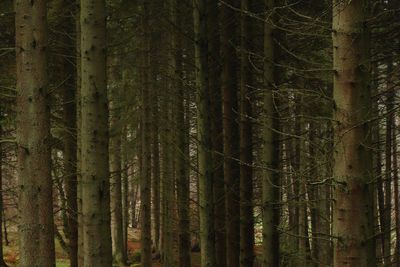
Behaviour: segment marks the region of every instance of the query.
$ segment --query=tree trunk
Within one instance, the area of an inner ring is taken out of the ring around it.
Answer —
[[[213,167],[212,180],[213,178],[214,220],[215,244],[216,264],[220,267],[226,267],[226,247],[225,224],[225,203],[223,157],[223,138],[222,115],[222,103],[221,80],[220,55],[220,30],[218,26],[219,14],[218,2],[214,0],[208,0],[207,6],[208,10],[207,23],[208,31],[208,68],[211,117],[211,132],[213,138],[211,139],[213,152],[212,157]]]
[[[81,142],[82,201],[83,245],[84,266],[110,267],[112,262],[110,219],[109,163],[108,146],[109,142],[108,129],[108,107],[106,77],[106,16],[104,0],[82,0],[80,17],[81,31]]]
[[[216,260],[214,240],[215,234],[214,230],[213,211],[212,169],[211,139],[210,130],[211,122],[209,113],[210,107],[209,89],[208,68],[208,53],[207,30],[207,0],[193,0],[194,13],[195,55],[197,97],[196,101],[197,105],[197,125],[198,147],[199,181],[200,222],[201,261],[201,267],[207,267],[216,266]]]
[[[111,219],[112,249],[113,258],[116,263],[123,265],[126,263],[126,256],[124,250],[123,223],[122,194],[121,161],[121,136],[122,132],[120,122],[121,118],[120,113],[120,105],[117,104],[120,98],[118,85],[110,88],[111,93],[110,102],[110,130],[109,149],[110,179],[111,199],[110,197]],[[118,79],[116,76],[118,61],[114,62],[115,66],[110,68],[112,73],[110,75],[115,81],[112,82],[119,84],[114,79]]]
[[[80,1],[77,1],[77,7],[75,19],[76,29],[76,58],[76,93],[75,97],[76,105],[76,116],[77,148],[77,164],[76,168],[77,172],[77,213],[78,235],[78,249],[77,247],[78,266],[80,267],[84,265],[83,244],[84,244],[83,239],[84,238],[83,231],[82,197],[82,144],[81,140],[82,116],[81,93],[81,54],[81,36],[80,13]]]
[[[125,259],[127,259],[128,247],[127,248],[128,242],[128,237],[129,215],[129,204],[128,200],[129,188],[129,164],[127,148],[128,143],[127,140],[127,128],[125,124],[122,132],[121,141],[121,166],[122,170],[121,174],[122,182],[122,213],[123,219],[122,217],[123,245],[123,251],[124,255],[126,255]],[[126,82],[125,73],[123,73],[123,77],[124,85]],[[125,84],[123,88],[127,88]]]
[[[223,95],[223,122],[224,154],[224,172],[225,186],[226,208],[226,248],[227,266],[232,267],[239,267],[240,243],[240,212],[238,212],[240,204],[240,195],[239,191],[240,177],[239,165],[237,161],[239,158],[239,134],[237,121],[238,107],[238,102],[237,95],[238,91],[237,72],[237,57],[235,49],[235,45],[237,42],[238,28],[235,11],[228,4],[238,8],[238,1],[231,0],[222,5],[221,22],[222,27],[221,32],[221,54],[222,64],[221,83]]]
[[[178,244],[179,262],[179,267],[191,267],[191,247],[190,224],[190,180],[189,173],[190,159],[188,138],[189,134],[189,129],[185,122],[185,100],[182,66],[182,42],[178,35],[178,32],[174,31],[173,36],[176,46],[175,59],[176,63],[175,76],[174,78],[176,82],[176,103],[177,107],[176,114],[176,129],[177,133],[175,154],[176,160],[176,172],[178,216],[179,218],[179,240]],[[182,13],[179,12],[180,7],[177,1],[173,1],[176,19],[173,22],[177,25],[182,25]]]
[[[267,168],[262,170],[262,189],[263,233],[263,267],[272,266],[279,266],[280,257],[280,239],[278,230],[280,218],[280,209],[279,205],[280,201],[279,182],[279,146],[277,133],[273,130],[278,130],[278,114],[275,101],[274,92],[277,88],[277,77],[275,63],[276,59],[275,38],[273,25],[274,13],[273,15],[275,5],[274,0],[265,0],[265,8],[268,12],[266,16],[270,19],[265,21],[264,28],[264,86],[266,91],[264,94],[264,102],[263,107],[264,111],[262,125],[263,133],[262,137],[263,143],[262,157],[264,164]]]
[[[254,258],[254,226],[253,203],[253,151],[252,124],[251,120],[252,116],[252,96],[249,83],[251,82],[250,77],[251,73],[250,69],[249,54],[250,46],[249,21],[250,19],[248,14],[243,12],[249,12],[249,0],[241,0],[241,35],[240,58],[240,266],[243,267],[253,266]]]
[[[4,215],[3,194],[2,188],[3,184],[3,148],[1,142],[0,144],[0,245],[1,243],[0,252],[0,267],[5,267],[7,266],[5,262],[4,263],[3,240],[3,234],[2,229],[4,218],[3,220]],[[0,124],[0,140],[3,136],[2,125]],[[0,122],[1,122],[3,118],[2,115],[2,111],[0,107]]]
[[[375,245],[373,220],[373,197],[372,184],[373,176],[371,156],[368,118],[371,110],[369,80],[370,67],[367,59],[369,54],[368,39],[368,32],[366,28],[368,1],[362,0],[355,0],[348,2],[335,0],[333,4],[333,46],[334,52],[333,56],[334,78],[334,119],[336,123],[334,129],[334,163],[333,174],[335,186],[333,212],[334,258],[334,266],[376,266],[375,259]]]
[[[393,183],[394,191],[394,198],[395,218],[396,240],[395,249],[394,262],[398,265],[400,265],[400,209],[400,205],[399,201],[400,201],[399,187],[398,178],[399,180],[398,171],[398,167],[397,146],[397,133],[396,128],[395,126],[392,132],[393,147],[392,145],[393,152],[392,150],[393,156],[393,177],[394,185]]]
[[[51,267],[55,265],[54,231],[52,183],[50,164],[51,160],[50,147],[50,117],[48,101],[47,53],[47,26],[46,1],[40,0],[34,2],[18,0],[15,3],[16,48],[17,92],[17,126],[18,164],[19,212],[20,266],[32,266]]]
[[[384,198],[384,219],[383,237],[384,241],[383,252],[383,256],[384,264],[386,265],[390,264],[391,260],[391,234],[392,200],[392,145],[392,135],[394,120],[394,114],[393,110],[394,102],[394,92],[392,86],[393,86],[391,74],[393,70],[392,61],[390,58],[387,63],[386,77],[387,81],[386,105],[386,110],[387,114],[386,119],[386,131],[385,154],[385,165]]]
[[[76,98],[76,84],[75,79],[71,79],[67,84],[68,85],[64,90],[64,108],[63,117],[66,129],[67,129],[64,139],[64,151],[63,155],[64,163],[64,172],[66,176],[65,189],[67,205],[68,223],[69,254],[71,267],[78,267],[78,224],[77,211],[78,213],[77,204],[77,144],[76,135],[77,131]],[[71,65],[69,68],[73,70],[68,72],[74,75],[74,69]]]
[[[149,76],[146,70],[149,68],[148,40],[149,22],[149,14],[148,3],[143,3],[142,25],[144,33],[142,48],[146,51],[142,56],[142,72],[140,73],[142,81],[142,98],[141,131],[141,149],[142,171],[140,177],[140,201],[141,205],[140,212],[141,242],[141,266],[146,267],[152,267],[151,256],[152,256],[151,245],[151,142],[150,136],[151,132],[151,118],[150,95],[151,89],[149,85]]]

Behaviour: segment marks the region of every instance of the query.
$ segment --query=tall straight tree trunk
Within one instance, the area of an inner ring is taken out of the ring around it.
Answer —
[[[264,23],[264,84],[265,88],[263,109],[264,111],[262,124],[263,134],[263,144],[262,157],[264,164],[267,168],[262,170],[262,199],[263,233],[263,260],[262,267],[275,266],[279,266],[280,259],[279,258],[280,252],[279,231],[278,231],[280,216],[279,204],[280,200],[279,183],[279,146],[277,133],[273,131],[278,129],[278,114],[275,101],[274,94],[277,84],[277,76],[275,64],[276,58],[274,27],[273,27],[274,9],[275,4],[274,0],[265,0],[265,8],[268,20]]]
[[[161,100],[162,128],[161,136],[162,158],[161,196],[162,210],[161,237],[162,243],[162,261],[164,266],[169,267],[175,266],[175,256],[173,251],[174,241],[173,235],[174,235],[173,223],[174,213],[174,191],[175,183],[173,149],[174,134],[173,130],[175,125],[173,110],[174,110],[175,100],[172,96],[175,91],[176,84],[175,77],[176,66],[175,49],[176,48],[175,41],[173,34],[175,30],[173,26],[175,18],[175,1],[173,0],[165,1],[166,15],[169,21],[172,22],[168,27],[170,35],[166,36],[167,46],[167,55],[165,63],[166,63],[168,67],[165,73],[167,77]]]
[[[153,206],[152,211],[154,220],[153,224],[154,244],[155,249],[159,252],[160,246],[160,162],[159,139],[159,128],[158,123],[159,123],[158,97],[158,93],[153,90],[152,101],[153,101],[152,106],[152,161],[152,202]]]
[[[83,248],[83,225],[82,202],[82,152],[81,132],[82,122],[81,87],[81,37],[80,14],[80,1],[77,0],[77,7],[75,19],[76,29],[76,42],[75,46],[76,50],[76,91],[75,97],[76,105],[76,116],[77,148],[77,164],[76,168],[77,172],[77,213],[78,235],[78,249],[77,247],[78,266],[83,266],[84,261]]]
[[[160,246],[160,161],[159,142],[158,109],[158,98],[154,93],[152,97],[153,103],[153,109],[157,109],[152,111],[152,163],[153,161],[152,168],[152,203],[153,205],[152,212],[154,220],[153,224],[154,244],[155,249],[159,252]]]
[[[1,142],[0,144],[0,245],[1,243],[0,252],[0,267],[6,267],[7,265],[4,260],[3,241],[3,235],[2,228],[4,219],[4,215],[3,194],[2,187],[3,189],[3,148]],[[2,125],[0,124],[0,138],[2,138],[3,134]],[[0,107],[0,122],[2,121],[2,111]]]
[[[249,36],[250,19],[247,13],[243,12],[249,12],[249,0],[241,0],[241,22],[240,71],[240,165],[240,251],[240,266],[243,267],[253,266],[254,258],[254,226],[253,203],[253,171],[252,167],[253,159],[253,150],[252,127],[251,116],[252,118],[252,99],[250,87],[250,64],[249,59],[250,41]]]
[[[330,231],[330,205],[328,191],[329,193],[329,186],[326,182],[322,181],[328,177],[328,171],[323,171],[322,169],[312,166],[317,166],[317,159],[324,158],[322,154],[318,152],[317,146],[322,142],[317,139],[317,136],[324,136],[325,127],[319,131],[315,122],[311,120],[310,125],[309,149],[310,153],[310,167],[311,177],[315,184],[310,186],[310,191],[312,195],[312,206],[311,210],[312,226],[312,237],[313,255],[316,265],[320,264],[320,265],[325,266],[331,264],[331,248],[329,239]],[[323,142],[322,145],[326,145]],[[321,171],[323,175],[320,175]]]
[[[121,158],[121,136],[122,132],[120,124],[121,117],[120,114],[120,105],[116,104],[120,101],[120,96],[116,87],[111,87],[110,108],[110,131],[109,148],[110,184],[111,196],[110,200],[111,216],[112,255],[115,262],[122,265],[126,263],[126,256],[124,250],[123,225],[122,193]],[[111,72],[116,72],[116,66],[112,66]],[[111,73],[111,77],[117,80],[115,73]],[[117,60],[114,64],[118,64]]]
[[[80,17],[81,33],[81,155],[81,163],[82,181],[81,185],[82,195],[83,251],[84,267],[94,266],[103,267],[109,267],[112,263],[110,216],[109,162],[108,147],[109,143],[108,124],[108,107],[106,77],[106,13],[104,0],[82,0]]]
[[[178,244],[179,262],[179,267],[191,267],[191,247],[190,224],[190,180],[189,173],[190,159],[188,138],[189,130],[185,122],[185,96],[183,80],[182,43],[177,31],[173,31],[173,36],[176,44],[175,55],[176,67],[175,71],[176,93],[176,128],[177,133],[175,154],[176,162],[176,169],[177,199],[179,223],[179,240]],[[180,9],[179,2],[175,0],[173,4],[176,19],[173,22],[177,25],[182,25],[182,17],[183,13],[179,12]]]
[[[237,68],[238,64],[235,46],[238,33],[237,16],[231,6],[238,7],[238,0],[229,0],[221,6],[222,11],[221,16],[221,57],[222,63],[221,83],[223,98],[223,128],[224,150],[224,172],[225,186],[226,208],[226,248],[227,266],[232,267],[239,267],[240,243],[240,212],[238,212],[240,204],[240,195],[239,191],[240,177],[239,165],[237,161],[239,158],[239,134],[237,121],[238,107],[238,87]]]
[[[391,74],[393,70],[392,61],[390,58],[387,63],[386,77],[387,81],[386,105],[386,110],[387,114],[386,119],[386,131],[385,154],[385,166],[384,197],[384,204],[385,202],[384,211],[384,222],[383,237],[384,239],[383,254],[384,265],[390,264],[391,260],[391,234],[392,200],[392,145],[392,135],[394,120],[393,105],[394,107],[394,92],[392,86],[393,86]]]
[[[399,265],[400,263],[400,209],[400,203],[399,184],[398,180],[399,178],[398,171],[397,142],[397,135],[396,126],[392,131],[392,137],[393,147],[392,145],[393,152],[392,150],[393,156],[393,176],[394,198],[394,206],[396,236],[395,253],[394,258],[394,262]]]
[[[211,118],[212,143],[213,181],[214,218],[215,244],[216,264],[220,267],[226,267],[226,247],[225,224],[225,203],[223,157],[223,138],[222,115],[222,103],[221,80],[220,55],[220,28],[216,26],[219,22],[219,13],[218,2],[214,0],[208,0],[207,6],[208,10],[207,18],[208,48],[208,69]]]
[[[210,106],[208,68],[208,52],[207,29],[207,0],[193,0],[194,29],[195,37],[195,57],[196,75],[197,97],[196,101],[197,105],[197,125],[198,147],[199,181],[200,222],[201,263],[201,267],[207,267],[216,266],[216,260],[214,240],[215,234],[214,230],[213,209],[212,170],[211,136],[209,130],[211,125],[211,121],[209,112]]]
[[[121,174],[122,184],[122,213],[123,219],[122,217],[123,239],[123,252],[127,260],[128,246],[128,237],[129,215],[129,204],[128,200],[129,190],[129,167],[130,169],[127,148],[127,129],[126,125],[124,125],[121,136],[121,166],[122,170]],[[123,72],[124,89],[126,87],[126,81],[124,77],[125,73]]]
[[[67,205],[68,225],[69,255],[71,267],[78,267],[78,220],[77,215],[78,211],[77,206],[77,141],[76,137],[77,131],[76,97],[76,80],[71,78],[66,83],[67,86],[64,89],[64,94],[63,98],[64,104],[63,117],[66,129],[66,132],[64,138],[64,151],[63,155],[65,175],[66,175],[65,189]],[[65,63],[69,65],[66,69],[70,71],[66,73],[72,73],[74,78],[76,71],[70,63]]]
[[[177,113],[177,126],[179,127],[178,132],[176,157],[177,157],[176,167],[177,171],[177,195],[178,205],[179,227],[179,267],[191,267],[191,261],[190,252],[191,247],[190,228],[190,184],[188,168],[188,159],[190,158],[187,141],[188,129],[186,128],[184,114],[184,98],[183,85],[181,84],[178,88],[177,102],[178,106]]]
[[[334,99],[335,103],[334,110],[334,163],[333,174],[335,186],[333,212],[334,262],[334,267],[353,266],[376,266],[374,230],[372,179],[373,181],[372,158],[369,136],[370,124],[368,120],[371,107],[371,94],[369,84],[370,66],[367,59],[369,54],[367,21],[368,1],[364,0],[343,1],[335,0],[333,4],[333,35]]]
[[[162,9],[163,7],[156,1],[151,1],[149,6],[150,18],[150,26],[151,30],[150,39],[150,50],[152,55],[150,58],[150,70],[151,97],[151,128],[152,162],[152,214],[153,222],[152,226],[153,240],[153,245],[156,251],[160,252],[160,147],[159,136],[160,130],[159,121],[160,123],[159,114],[159,98],[160,94],[157,87],[162,83],[158,79],[160,71],[160,60],[163,50],[158,48],[161,46],[161,32],[158,22],[157,17]]]
[[[150,136],[151,126],[151,120],[150,93],[151,89],[149,85],[149,75],[147,71],[149,67],[148,35],[149,27],[149,8],[148,3],[143,2],[142,24],[144,36],[143,39],[142,47],[145,51],[142,56],[142,70],[141,74],[142,82],[142,103],[141,126],[141,157],[142,163],[140,179],[140,216],[141,238],[141,266],[146,267],[152,267],[151,256],[151,142]]]
[[[296,149],[295,168],[297,177],[298,195],[296,195],[297,199],[298,217],[298,232],[297,230],[298,238],[298,253],[296,261],[296,265],[307,265],[309,262],[310,250],[308,233],[307,194],[307,179],[308,175],[307,171],[308,167],[306,137],[303,133],[305,132],[307,122],[304,118],[305,114],[304,106],[305,100],[303,95],[297,96],[296,94],[295,99],[297,100],[295,110],[296,114],[295,133],[297,137],[296,140]],[[304,89],[303,87],[299,91]],[[298,93],[302,95],[302,92]]]
[[[47,50],[47,20],[46,1],[42,0],[32,1],[16,0],[15,5],[16,49],[17,93],[17,125],[18,164],[17,169],[18,177],[19,199],[18,203],[20,220],[19,222],[20,266],[33,266],[50,267],[55,266],[54,229],[52,187],[52,182],[50,166],[51,159],[50,146],[50,117],[48,101]]]

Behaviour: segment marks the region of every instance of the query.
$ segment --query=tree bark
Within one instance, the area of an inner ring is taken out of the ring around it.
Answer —
[[[143,12],[141,21],[144,35],[143,40],[142,47],[145,51],[142,56],[142,70],[141,74],[142,84],[142,103],[141,126],[141,150],[142,170],[140,178],[140,216],[141,238],[141,266],[146,267],[152,267],[151,234],[151,142],[151,138],[150,134],[151,128],[151,118],[150,95],[151,89],[149,85],[149,76],[147,72],[149,68],[149,41],[148,37],[149,25],[149,8],[148,3],[144,2],[143,5]]]
[[[2,228],[4,220],[3,216],[4,218],[3,191],[3,147],[1,143],[0,144],[0,245],[1,243],[0,252],[0,267],[6,267],[7,265],[4,260],[3,241],[3,235]],[[1,123],[0,124],[0,138],[4,137],[3,136],[3,131]],[[2,111],[0,107],[0,123],[3,119],[2,115]]]
[[[370,124],[368,120],[371,108],[370,97],[369,77],[370,67],[367,59],[369,54],[367,20],[368,1],[363,0],[347,1],[336,0],[333,4],[333,38],[334,96],[335,105],[334,110],[334,162],[333,175],[335,183],[333,213],[334,257],[334,266],[376,266],[374,232],[372,180],[373,176],[369,135]]]
[[[383,236],[384,241],[383,246],[383,259],[385,265],[390,264],[391,260],[391,237],[392,229],[391,231],[392,203],[392,145],[392,134],[394,122],[394,111],[393,113],[394,99],[395,95],[392,86],[393,86],[391,74],[393,70],[392,61],[393,60],[389,59],[386,65],[387,69],[386,71],[387,87],[388,92],[386,94],[386,110],[387,114],[386,119],[386,131],[385,154],[385,171],[384,192],[384,219]]]
[[[280,239],[278,230],[280,218],[280,209],[279,205],[280,201],[279,182],[279,146],[277,133],[274,131],[278,129],[278,113],[276,109],[276,99],[273,92],[277,90],[277,76],[275,64],[276,64],[275,31],[273,25],[274,13],[273,15],[275,5],[274,0],[265,0],[265,8],[268,13],[265,15],[271,19],[265,21],[264,28],[264,84],[265,88],[263,109],[264,111],[262,125],[263,133],[262,137],[263,141],[262,157],[264,164],[267,168],[262,170],[262,205],[263,227],[263,267],[272,266],[279,266],[280,258]],[[272,247],[270,244],[274,244]]]
[[[240,266],[243,267],[253,266],[254,258],[254,225],[253,202],[253,149],[252,126],[251,117],[252,119],[252,97],[250,83],[250,76],[251,74],[249,58],[250,42],[250,20],[249,16],[246,12],[250,11],[249,0],[241,0],[241,21],[240,26],[241,30],[240,53]]]
[[[238,62],[235,47],[237,43],[238,27],[235,11],[228,4],[238,8],[238,1],[232,0],[222,5],[221,22],[221,55],[222,65],[221,82],[223,98],[223,128],[224,150],[224,172],[225,186],[226,208],[226,248],[227,266],[232,267],[239,267],[240,243],[240,212],[238,212],[240,204],[240,194],[239,190],[240,178],[240,174],[238,161],[239,157],[239,134],[237,120],[238,122],[238,95],[237,68]]]
[[[120,96],[118,86],[113,86],[110,90],[111,94],[110,99],[110,123],[109,150],[110,182],[111,196],[110,200],[111,204],[110,206],[111,210],[111,224],[112,250],[113,258],[115,262],[122,265],[126,264],[126,255],[124,251],[123,222],[122,195],[122,181],[121,158],[121,139],[122,131],[120,123],[121,118],[120,111],[121,107],[117,104],[120,100]],[[110,75],[114,80],[113,82],[119,84],[115,80],[119,78],[116,76],[118,62],[117,60],[113,63],[117,66],[110,67],[112,73]]]
[[[225,224],[225,203],[223,157],[223,137],[222,100],[221,83],[220,50],[220,27],[215,26],[219,24],[219,13],[218,2],[214,0],[208,0],[207,6],[208,10],[207,20],[208,48],[208,68],[211,117],[212,145],[213,179],[214,220],[215,244],[216,264],[220,267],[226,267],[226,247]]]
[[[189,136],[189,129],[185,121],[185,96],[183,80],[182,57],[182,42],[178,35],[178,31],[174,31],[173,36],[176,45],[175,54],[176,67],[174,80],[176,81],[176,103],[177,107],[176,112],[176,146],[175,152],[176,164],[176,172],[178,216],[179,218],[179,240],[178,244],[179,262],[179,267],[191,267],[191,247],[190,224],[190,180],[189,173],[190,159],[188,138]],[[176,19],[173,22],[177,25],[182,25],[182,15],[179,3],[175,0],[173,3],[173,7]]]
[[[81,141],[82,203],[83,247],[84,267],[94,266],[103,267],[108,267],[112,265],[111,233],[110,224],[109,156],[108,152],[109,140],[107,87],[106,82],[106,13],[104,0],[82,0],[80,17],[81,33]]]
[[[15,4],[16,49],[17,89],[17,126],[18,164],[19,212],[20,266],[32,266],[51,267],[55,265],[54,230],[52,188],[52,182],[50,166],[51,159],[50,148],[50,117],[48,101],[47,50],[47,22],[46,1],[42,0],[32,1],[17,0]]]
[[[212,169],[211,139],[210,130],[211,123],[209,111],[210,107],[209,89],[208,66],[208,52],[207,29],[207,0],[193,0],[194,13],[195,55],[197,97],[196,101],[197,107],[197,125],[198,147],[199,181],[200,220],[201,263],[201,267],[207,267],[216,266],[216,260],[214,240],[215,234],[214,230],[213,211]]]

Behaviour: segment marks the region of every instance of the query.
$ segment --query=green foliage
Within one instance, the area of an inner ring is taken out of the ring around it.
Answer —
[[[69,261],[65,260],[57,260],[56,265],[56,267],[69,267]]]
[[[137,263],[140,262],[141,258],[141,254],[139,250],[138,250],[134,252],[131,257],[133,263]]]

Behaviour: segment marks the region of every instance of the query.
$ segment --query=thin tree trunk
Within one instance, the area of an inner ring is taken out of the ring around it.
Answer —
[[[154,245],[157,252],[160,248],[160,164],[159,129],[159,122],[158,95],[159,93],[153,87],[152,94],[152,131],[151,129],[152,137],[152,191],[152,200],[153,208],[152,210],[154,222],[153,223]],[[151,79],[156,79],[155,74]]]
[[[110,131],[109,148],[110,180],[111,196],[110,200],[111,216],[112,251],[113,257],[115,262],[122,265],[126,264],[126,256],[124,252],[123,223],[122,194],[121,162],[121,136],[122,132],[120,124],[121,117],[120,114],[120,105],[116,104],[120,101],[120,96],[116,87],[112,87],[110,99]],[[117,79],[116,74],[117,70],[113,68],[118,66],[113,66],[111,69],[111,77]],[[118,60],[114,64],[118,65]]]
[[[64,138],[64,152],[63,154],[65,175],[66,175],[65,189],[67,206],[68,226],[69,252],[70,262],[71,267],[78,267],[78,220],[77,215],[78,211],[77,206],[77,144],[76,135],[77,131],[76,98],[76,83],[75,79],[71,79],[65,84],[69,85],[64,89],[64,106],[63,117],[66,129],[66,132]],[[71,65],[68,69],[73,69],[66,73],[71,73],[74,75],[74,69]]]
[[[238,0],[230,0],[221,6],[222,11],[221,16],[221,54],[222,64],[221,83],[223,95],[223,122],[224,154],[224,172],[225,186],[226,208],[226,248],[227,266],[232,267],[239,267],[240,243],[240,212],[238,212],[240,204],[240,193],[239,191],[240,177],[239,165],[237,161],[239,158],[239,134],[237,121],[238,107],[238,101],[237,97],[238,89],[237,66],[238,64],[235,46],[238,33],[237,16],[231,6],[238,7]]]
[[[177,133],[175,155],[176,159],[177,191],[179,226],[179,240],[178,244],[179,262],[179,267],[191,267],[191,249],[190,226],[190,183],[189,170],[190,162],[189,145],[187,136],[189,135],[189,129],[185,123],[185,100],[182,66],[182,42],[175,30],[173,34],[176,45],[175,55],[176,67],[174,80],[176,80],[176,103],[177,107],[176,114],[176,129]],[[182,13],[179,12],[180,8],[178,1],[174,1],[174,5],[176,20],[173,22],[177,25],[182,25]]]
[[[81,116],[81,144],[82,200],[83,246],[84,266],[109,267],[112,263],[110,216],[109,160],[108,149],[109,140],[108,131],[108,107],[106,77],[106,16],[104,0],[82,0],[80,17],[81,27]]]
[[[80,267],[84,265],[83,242],[84,237],[83,232],[83,225],[82,202],[82,144],[81,139],[82,116],[81,93],[81,37],[80,14],[80,1],[77,1],[77,8],[75,17],[76,31],[76,42],[75,46],[76,50],[76,91],[75,97],[76,105],[76,116],[77,148],[77,164],[76,168],[77,172],[77,213],[78,235],[78,249],[77,247],[78,266]]]
[[[392,150],[393,156],[393,173],[394,201],[395,215],[396,237],[396,241],[395,250],[394,261],[397,266],[399,266],[400,264],[400,209],[400,205],[399,201],[400,201],[399,187],[398,178],[399,180],[398,172],[398,168],[397,145],[397,135],[396,126],[392,131],[392,139],[393,147],[392,145],[393,152]]]
[[[149,85],[149,77],[147,70],[149,67],[148,35],[149,27],[149,12],[148,3],[143,3],[142,25],[144,33],[143,45],[142,48],[146,50],[143,55],[142,68],[143,72],[141,73],[142,79],[142,107],[143,105],[141,121],[141,149],[142,171],[140,177],[140,200],[141,205],[140,212],[141,242],[141,266],[146,267],[152,267],[151,256],[152,256],[151,245],[151,142],[150,136],[151,132],[151,118],[150,95],[151,89]]]
[[[386,119],[386,131],[385,154],[385,171],[384,192],[384,219],[383,217],[384,222],[383,237],[384,241],[383,252],[383,256],[384,264],[386,265],[390,264],[391,260],[391,233],[392,201],[392,139],[392,135],[394,120],[393,106],[394,98],[394,92],[392,88],[391,75],[393,70],[392,61],[388,59],[386,74],[388,91],[386,94],[386,110],[387,114]]]
[[[252,97],[250,87],[250,64],[249,59],[250,39],[249,28],[250,26],[248,14],[243,12],[249,12],[249,0],[241,0],[241,36],[240,59],[240,165],[240,251],[240,266],[243,267],[253,266],[254,258],[254,226],[253,203],[253,171],[252,167],[253,159],[253,151],[252,124],[251,120],[252,116]]]
[[[373,194],[372,188],[373,172],[371,167],[372,163],[372,154],[370,150],[369,124],[368,120],[371,110],[369,81],[370,67],[367,59],[369,54],[367,26],[366,22],[368,13],[368,1],[360,0],[355,0],[348,2],[336,0],[333,4],[333,39],[334,95],[335,107],[334,120],[336,124],[334,128],[334,163],[333,174],[335,186],[333,212],[334,260],[334,267],[353,266],[376,266],[375,255],[375,245],[373,220]]]
[[[218,2],[214,0],[208,0],[207,6],[208,10],[207,22],[208,44],[208,68],[211,117],[212,144],[213,180],[214,218],[215,244],[216,264],[220,267],[226,267],[226,247],[225,224],[225,203],[223,157],[223,149],[222,104],[221,79],[220,56],[220,29],[216,26],[219,22],[219,13]]]
[[[3,241],[3,236],[2,227],[4,214],[3,195],[3,148],[1,142],[0,145],[0,246],[1,244],[0,251],[0,267],[5,267],[8,265],[4,262]],[[2,126],[0,123],[0,138],[3,138],[3,133]],[[2,111],[0,107],[0,121],[2,121]]]
[[[48,102],[47,49],[47,18],[46,1],[38,0],[33,2],[18,0],[15,3],[16,50],[17,88],[17,125],[18,165],[17,169],[18,175],[19,201],[18,205],[20,213],[19,229],[20,253],[20,266],[32,266],[51,267],[55,265],[54,233],[53,204],[52,191],[50,141],[50,116]]]
[[[277,133],[274,130],[278,129],[278,114],[276,108],[276,99],[273,94],[277,87],[277,74],[275,65],[276,57],[275,38],[273,25],[274,13],[273,15],[275,5],[274,0],[265,0],[265,8],[268,12],[266,21],[264,25],[264,84],[266,92],[264,94],[264,118],[262,122],[263,136],[263,143],[262,158],[267,169],[262,170],[262,189],[263,233],[263,267],[274,266],[279,266],[280,258],[280,239],[278,230],[280,218],[280,209],[279,205],[280,201],[279,182],[279,146]],[[270,244],[274,244],[272,247]]]
[[[211,140],[210,130],[211,122],[209,112],[210,106],[209,89],[208,66],[208,53],[207,30],[207,0],[193,0],[194,13],[195,55],[197,97],[196,101],[197,105],[197,125],[198,147],[199,181],[200,222],[201,263],[202,267],[216,266],[216,260],[214,240],[215,234],[214,229],[213,212],[212,167]]]
[[[129,210],[128,193],[129,195],[129,165],[127,147],[127,130],[125,125],[121,135],[121,166],[122,170],[121,174],[122,182],[122,216],[123,216],[122,220],[123,242],[123,252],[127,259],[128,248],[127,246],[128,242]],[[125,72],[123,72],[123,80],[126,84]],[[126,88],[125,84],[123,88]]]

